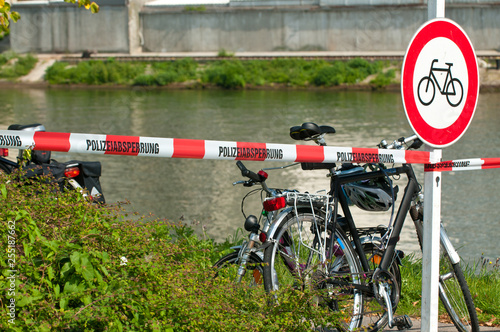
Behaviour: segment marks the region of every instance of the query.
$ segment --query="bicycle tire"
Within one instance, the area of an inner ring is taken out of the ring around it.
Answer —
[[[464,93],[462,84],[459,79],[453,78],[448,83],[446,87],[446,97],[448,102],[450,106],[455,107],[457,107],[461,102],[463,98],[463,93]],[[460,93],[460,97],[457,102],[453,103],[450,99],[450,96],[453,96],[458,95],[458,90]],[[449,92],[451,86],[453,90],[453,94]]]
[[[235,251],[224,256],[215,263],[213,267],[216,269],[214,278],[219,278],[223,277],[228,279],[230,281],[236,281],[240,262],[239,252]],[[247,262],[245,274],[241,283],[251,287],[257,286],[263,284],[263,261],[256,253],[251,253]]]
[[[7,174],[11,174],[11,171],[9,167],[1,163],[0,164],[0,172],[3,173]]]
[[[453,264],[443,245],[441,244],[440,270],[439,295],[441,302],[458,331],[467,332],[475,332],[479,331],[479,325],[476,310],[464,275],[459,263]],[[416,220],[415,225],[419,240],[420,246],[422,249],[423,229],[423,224],[421,220]]]
[[[345,320],[340,322],[336,328],[343,331],[357,329],[362,322],[363,296],[361,291],[352,287],[352,283],[361,284],[361,269],[358,258],[344,232],[340,229],[336,228],[331,260],[326,264],[320,259],[321,251],[317,241],[318,225],[324,224],[324,218],[320,213],[301,212],[297,214],[291,213],[282,221],[273,237],[273,244],[267,247],[264,253],[264,285],[267,292],[273,293],[279,303],[279,290],[294,289],[310,289],[318,291],[318,304],[325,305],[334,310],[344,313]],[[328,230],[326,234],[330,236],[332,232]],[[323,245],[325,251],[330,249]]]
[[[423,104],[421,105],[427,106],[431,104],[434,99],[435,95],[435,86],[434,82],[431,77],[428,76],[424,76],[420,81],[417,88],[417,94],[419,101]],[[422,82],[423,84],[424,82],[425,81],[429,81],[427,84],[425,93],[427,93],[427,88],[429,87],[429,83],[432,88],[432,94],[431,98],[427,101],[424,101],[421,95],[421,90],[420,90]]]

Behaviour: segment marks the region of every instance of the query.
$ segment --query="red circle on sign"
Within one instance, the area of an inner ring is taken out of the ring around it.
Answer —
[[[439,148],[451,145],[455,142],[463,135],[470,123],[474,114],[476,107],[479,88],[479,76],[476,56],[471,43],[464,31],[453,21],[445,19],[436,19],[428,22],[419,29],[413,38],[407,50],[403,64],[401,83],[403,102],[406,114],[412,128],[422,141],[431,146]],[[456,44],[462,53],[466,64],[468,76],[468,88],[461,114],[452,124],[445,128],[436,128],[427,123],[420,113],[417,106],[413,87],[415,65],[420,55],[423,48],[432,40],[440,37],[447,38]]]

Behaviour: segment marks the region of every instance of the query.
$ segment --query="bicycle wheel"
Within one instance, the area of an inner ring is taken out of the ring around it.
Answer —
[[[237,282],[238,276],[238,271],[240,264],[239,252],[233,252],[228,254],[220,259],[214,264],[214,268],[216,268],[216,272],[213,278],[223,278],[233,282]],[[257,254],[251,253],[246,266],[246,271],[241,281],[241,284],[251,287],[263,285],[263,261]]]
[[[479,327],[478,320],[473,301],[466,281],[462,270],[459,263],[452,265],[447,254],[440,263],[440,276],[439,291],[440,299],[454,324],[459,331],[479,331]]]
[[[446,87],[446,96],[447,100],[450,105],[450,106],[454,107],[458,106],[461,102],[463,98],[463,93],[464,93],[462,84],[458,79],[454,78],[448,82],[448,83]]]
[[[342,320],[337,328],[343,331],[357,329],[361,325],[363,306],[363,293],[352,284],[361,285],[360,268],[359,262],[344,232],[339,229],[335,229],[333,245],[331,245],[331,230],[325,231],[325,224],[324,217],[319,213],[299,212],[299,214],[291,213],[284,219],[273,237],[274,244],[266,248],[264,255],[264,283],[266,291],[272,292],[279,302],[281,292],[291,289],[302,290],[311,290],[317,293],[317,304],[326,306],[342,315]],[[328,252],[332,251],[331,260],[324,259]]]
[[[424,76],[420,81],[418,85],[417,91],[417,95],[418,97],[420,102],[425,106],[427,106],[431,104],[435,96],[435,85],[431,77],[427,76]]]
[[[466,281],[461,267],[459,263],[453,264],[449,254],[446,250],[446,246],[443,245],[443,236],[441,237],[441,243],[439,268],[440,272],[439,291],[439,297],[452,322],[458,330],[463,332],[470,331],[474,332],[479,331],[479,327],[477,315],[473,301]],[[423,225],[420,219],[415,224],[420,244],[422,248],[423,230]],[[445,232],[444,236],[447,237]]]
[[[11,173],[11,171],[9,167],[5,165],[0,163],[0,173],[9,174]]]

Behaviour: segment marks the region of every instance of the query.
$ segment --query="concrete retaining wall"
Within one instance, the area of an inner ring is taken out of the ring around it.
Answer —
[[[103,0],[98,2],[100,6],[99,14],[92,14],[88,11],[75,5],[62,2],[43,1],[31,2],[20,2],[13,5],[13,9],[21,14],[21,20],[17,23],[11,25],[11,48],[18,53],[34,52],[41,53],[74,53],[89,50],[103,52],[129,52],[128,13],[126,2],[122,0]]]
[[[292,51],[307,50],[338,51],[405,51],[414,33],[427,19],[427,5],[412,5],[410,6],[366,6],[344,7],[291,7],[285,8],[267,7],[237,8],[233,7],[215,8],[208,8],[204,11],[187,11],[169,8],[150,10],[146,7],[140,14],[144,40],[143,51],[150,52],[216,51],[223,49],[230,51],[267,51],[288,50]],[[477,50],[500,49],[500,4],[495,4],[448,5],[446,9],[446,17],[454,20],[463,27]]]
[[[59,0],[16,2],[12,8],[21,14],[21,21],[11,25],[11,48],[18,53],[32,52],[45,53],[77,53],[87,50],[114,53],[167,52],[216,52],[222,49],[232,52],[264,52],[285,50],[294,51],[308,50],[329,51],[405,51],[411,38],[418,28],[427,18],[427,6],[425,0],[262,0],[231,1],[229,6],[208,6],[188,10],[183,6],[151,6],[145,0],[99,0],[100,12],[95,14],[71,4],[67,4]],[[446,4],[446,16],[461,25],[469,36],[476,50],[500,50],[500,0],[487,2],[483,0],[454,0]],[[282,3],[294,2],[304,4],[316,3],[319,5],[295,6],[269,6],[274,1]]]

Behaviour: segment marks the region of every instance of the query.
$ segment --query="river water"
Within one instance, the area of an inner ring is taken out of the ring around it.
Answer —
[[[399,93],[355,91],[285,91],[155,90],[29,89],[17,90],[10,89],[0,91],[0,129],[12,123],[43,123],[48,131],[63,132],[124,135],[294,144],[288,133],[291,126],[310,121],[335,127],[338,133],[327,137],[327,145],[349,147],[374,147],[383,138],[388,140],[411,134]],[[234,161],[203,160],[54,153],[53,158],[62,161],[73,159],[101,161],[103,168],[101,183],[108,203],[127,200],[132,203],[127,209],[175,221],[181,220],[192,225],[197,231],[220,241],[233,234],[244,224],[240,209],[241,199],[250,189],[239,186],[233,187],[232,182],[242,179]],[[500,169],[475,171],[447,172],[442,175],[442,217],[451,239],[464,257],[478,259],[482,255],[493,260],[500,256],[499,240],[500,218],[497,209],[500,196]],[[500,104],[500,93],[480,94],[476,114],[467,132],[458,142],[443,151],[443,160],[485,157],[500,157],[500,115],[497,110]],[[294,188],[311,192],[329,188],[324,171],[302,171],[296,167],[283,170],[269,171],[268,185],[283,188]],[[353,207],[358,225],[371,225],[386,224],[390,216],[386,213],[365,213]],[[408,219],[403,231],[400,247],[407,252],[418,251],[418,246],[411,221]],[[255,171],[265,167],[284,166],[282,162],[253,162],[246,162],[247,167]],[[246,213],[259,213],[259,196],[251,196]],[[416,171],[423,184],[423,166],[416,165]],[[400,189],[404,188],[404,182],[399,182]]]

